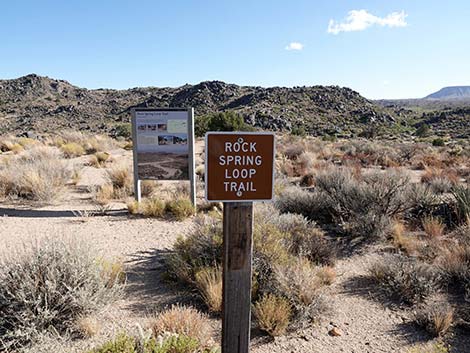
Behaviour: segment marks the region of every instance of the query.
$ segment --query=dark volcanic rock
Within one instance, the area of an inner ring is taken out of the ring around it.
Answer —
[[[371,124],[391,126],[396,123],[398,115],[392,110],[378,105],[366,99],[351,89],[334,86],[292,87],[273,87],[267,88],[235,85],[217,81],[202,82],[195,85],[186,85],[176,88],[157,88],[153,87],[122,90],[103,89],[89,90],[74,86],[66,81],[47,78],[34,74],[11,80],[0,80],[0,133],[13,132],[17,134],[32,131],[37,133],[65,128],[84,129],[99,132],[112,132],[118,123],[129,121],[131,107],[195,107],[196,116],[215,112],[232,110],[242,115],[247,123],[259,128],[280,131],[288,131],[295,127],[301,126],[309,133],[317,135],[339,131],[345,135],[358,133]]]

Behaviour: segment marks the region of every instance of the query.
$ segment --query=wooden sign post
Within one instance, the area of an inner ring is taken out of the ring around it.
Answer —
[[[206,200],[224,202],[223,219],[223,292],[222,327],[222,353],[249,353],[251,319],[252,246],[253,224],[253,201],[267,201],[272,199],[273,193],[274,147],[275,135],[270,133],[244,133],[240,132],[228,133],[206,133]]]

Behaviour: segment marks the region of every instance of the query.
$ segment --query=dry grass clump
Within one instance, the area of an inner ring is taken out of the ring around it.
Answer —
[[[195,208],[190,199],[183,197],[177,197],[177,198],[169,200],[166,203],[165,209],[168,212],[178,220],[180,221],[185,219],[195,214]]]
[[[443,250],[443,252],[439,260],[439,266],[442,270],[444,274],[444,278],[447,284],[460,287],[463,289],[464,296],[470,296],[470,241],[466,238],[467,244],[455,244]]]
[[[431,216],[426,216],[422,221],[422,225],[425,232],[429,237],[434,238],[442,236],[444,233],[445,226],[440,218],[435,217]]]
[[[88,164],[96,168],[101,168],[105,167],[107,162],[111,160],[111,156],[109,153],[105,152],[96,152],[96,153],[90,156],[89,159]]]
[[[132,174],[129,167],[125,165],[117,165],[108,170],[107,171],[107,176],[110,181],[114,187],[119,188],[132,188],[133,184],[132,183]]]
[[[197,340],[199,345],[203,347],[209,347],[213,345],[212,338],[212,328],[206,316],[194,308],[184,306],[174,305],[169,309],[158,314],[153,321],[151,325],[152,330],[155,337],[167,333],[171,333],[193,338]]]
[[[48,238],[40,244],[26,248],[19,253],[11,255],[0,265],[0,340],[7,350],[13,350],[30,343],[34,341],[44,333],[52,329],[56,332],[63,333],[74,328],[78,319],[109,303],[121,293],[121,287],[110,281],[103,269],[97,262],[93,252],[88,246],[82,243]]]
[[[135,337],[123,334],[105,343],[99,347],[89,351],[86,353],[193,353],[197,352],[206,353],[214,353],[218,351],[214,348],[201,347],[196,339],[182,335],[166,333],[155,337],[149,337],[143,336]]]
[[[388,256],[373,264],[369,269],[370,276],[380,286],[384,293],[390,297],[406,304],[414,304],[423,302],[426,298],[438,288],[440,278],[436,270],[428,264],[422,263],[414,259],[396,255],[397,256]]]
[[[138,214],[140,210],[140,206],[138,201],[133,199],[129,199],[126,203],[127,208],[130,214],[134,215]]]
[[[409,235],[405,235],[405,226],[402,222],[395,220],[392,226],[391,235],[392,244],[393,244],[395,248],[403,252],[408,255],[414,255],[418,250],[419,244],[417,238]]]
[[[74,329],[81,337],[86,338],[90,338],[98,334],[101,329],[101,325],[97,318],[93,316],[82,316],[77,318]]]
[[[159,198],[148,198],[150,199],[145,199],[142,203],[140,208],[139,208],[144,216],[149,217],[163,217],[165,214],[166,206],[165,201]]]
[[[107,136],[101,135],[92,135],[78,131],[69,130],[71,131],[62,131],[57,135],[52,137],[52,144],[60,148],[61,148],[65,145],[71,144],[75,146],[79,145],[84,154],[92,154],[97,152],[102,151],[108,150],[116,146],[116,142]]]
[[[17,156],[13,157],[1,166],[0,164],[0,195],[4,197],[16,197],[39,201],[50,201],[60,196],[66,184],[70,178],[71,172],[66,163],[63,161],[59,152],[53,149],[45,147],[39,147],[24,152]]]
[[[97,187],[93,192],[93,200],[100,205],[105,205],[109,203],[114,197],[114,188],[112,184],[107,183]]]
[[[454,319],[454,310],[449,304],[445,303],[432,303],[419,308],[415,314],[415,319],[416,323],[424,328],[427,332],[436,337],[440,337],[447,333],[452,326]]]
[[[210,267],[204,268],[199,271],[195,274],[195,279],[196,285],[199,290],[204,301],[208,307],[210,311],[216,313],[220,313],[222,309],[222,270],[220,266]]]
[[[72,158],[81,156],[85,154],[85,149],[80,145],[76,143],[72,142],[64,144],[60,147],[60,148],[62,152],[66,158]]]
[[[125,199],[133,194],[133,179],[132,174],[130,168],[126,165],[116,165],[111,168],[106,170],[107,174],[107,178],[111,183],[114,189],[114,199]]]
[[[144,180],[140,182],[141,192],[141,196],[144,197],[154,197],[158,189],[158,185],[157,181],[151,180]]]
[[[124,267],[124,263],[122,259],[114,259],[112,260],[108,259],[100,258],[98,262],[101,269],[101,275],[106,284],[107,287],[110,288],[117,284],[125,284],[127,277]]]
[[[16,138],[12,137],[2,137],[0,141],[0,151],[3,152],[9,152],[18,153],[24,150],[23,146],[16,141]]]
[[[287,299],[272,294],[268,294],[263,296],[260,300],[256,302],[253,308],[253,313],[261,330],[266,332],[273,337],[284,335],[289,325],[291,316],[291,307]]]

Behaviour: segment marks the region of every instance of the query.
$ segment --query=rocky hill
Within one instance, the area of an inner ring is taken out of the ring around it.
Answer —
[[[429,95],[424,98],[428,99],[441,99],[439,100],[446,99],[470,99],[470,86],[453,86],[451,87],[445,87],[436,92]]]
[[[195,85],[186,85],[176,88],[136,88],[125,90],[99,89],[91,90],[77,87],[65,81],[31,74],[17,79],[7,80],[0,80],[0,133],[24,133],[30,131],[38,133],[49,132],[68,128],[112,133],[117,124],[130,121],[130,107],[195,107],[196,116],[214,112],[232,110],[242,115],[246,121],[254,126],[274,130],[289,130],[301,126],[312,135],[337,134],[346,136],[358,133],[372,125],[395,126],[398,116],[392,111],[364,98],[358,93],[350,89],[331,86],[296,87],[292,88],[274,87],[270,88],[242,86],[216,81],[202,82]]]

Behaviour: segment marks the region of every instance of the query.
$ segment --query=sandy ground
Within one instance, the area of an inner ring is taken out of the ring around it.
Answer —
[[[128,275],[128,282],[124,297],[96,315],[102,324],[101,332],[90,340],[63,341],[56,339],[33,346],[31,352],[55,352],[80,353],[121,332],[128,331],[135,332],[138,325],[145,327],[148,318],[173,303],[180,302],[187,303],[190,294],[165,282],[162,278],[163,269],[162,258],[179,235],[186,234],[192,224],[191,220],[181,222],[165,221],[129,216],[123,203],[114,203],[109,215],[86,217],[80,211],[94,209],[87,189],[90,185],[104,183],[104,169],[85,167],[79,185],[69,187],[62,200],[52,205],[32,207],[20,204],[0,204],[0,252],[10,252],[25,243],[34,242],[45,237],[70,237],[80,239],[93,245],[101,255],[108,258],[117,257],[124,261]],[[321,322],[308,329],[279,338],[273,341],[253,330],[252,344],[254,353],[283,352],[320,352],[325,353],[348,352],[404,352],[411,344],[430,338],[410,323],[410,313],[399,309],[391,310],[375,299],[375,292],[365,278],[368,263],[380,256],[378,249],[373,248],[339,260],[335,268],[339,278],[326,295],[333,310]],[[112,151],[113,158],[130,159],[130,152]],[[342,335],[334,338],[327,333],[335,325]],[[220,322],[213,318],[214,332],[217,337],[220,328]],[[465,352],[461,342],[457,342],[453,352]]]

